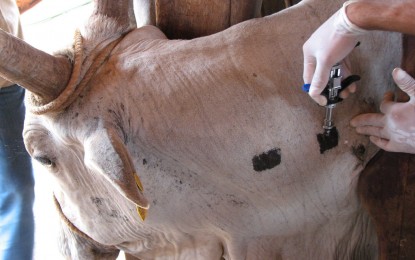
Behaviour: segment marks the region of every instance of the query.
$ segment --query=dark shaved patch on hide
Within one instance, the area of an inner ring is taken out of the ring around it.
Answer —
[[[281,162],[281,149],[277,148],[275,148],[259,155],[254,156],[252,160],[254,170],[258,172],[266,170],[271,169],[280,164]]]
[[[353,146],[352,149],[353,154],[361,161],[364,161],[364,158],[366,153],[366,149],[364,145],[362,144],[357,145],[359,146]]]
[[[329,134],[324,133],[320,134],[317,134],[317,139],[319,143],[320,147],[320,154],[322,154],[326,151],[331,149],[337,146],[339,137],[336,127],[333,127],[329,133]]]
[[[99,206],[101,206],[103,203],[103,199],[101,198],[95,197],[91,197],[92,202],[96,205]]]
[[[78,111],[77,113],[73,114],[72,119],[73,120],[75,120],[79,115]]]
[[[227,194],[226,196],[228,201],[232,206],[237,207],[248,207],[248,203],[242,200],[233,194]]]
[[[121,217],[120,213],[116,210],[110,210],[108,214],[110,217],[115,218],[121,218]]]
[[[105,217],[113,218],[118,219],[125,221],[129,221],[127,216],[119,214],[121,213],[116,210],[112,209],[110,209],[104,198],[94,197],[92,197],[90,198],[92,202],[96,207],[99,215]]]

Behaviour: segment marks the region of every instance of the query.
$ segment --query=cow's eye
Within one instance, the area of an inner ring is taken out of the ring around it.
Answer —
[[[47,167],[54,167],[55,165],[55,164],[50,158],[41,156],[37,156],[33,158],[43,165]]]

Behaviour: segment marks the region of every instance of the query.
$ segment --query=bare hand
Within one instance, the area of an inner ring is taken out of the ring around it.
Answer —
[[[409,95],[410,99],[408,102],[393,102],[394,94],[391,92],[386,93],[380,107],[381,114],[373,113],[359,115],[351,120],[351,126],[356,127],[356,131],[361,134],[369,135],[372,142],[380,148],[392,152],[403,152],[415,154],[415,81],[411,76],[401,69],[397,68],[392,73],[395,83],[405,92]]]

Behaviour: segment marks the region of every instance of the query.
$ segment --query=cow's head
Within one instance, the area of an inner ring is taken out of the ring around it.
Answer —
[[[143,196],[143,187],[139,178],[139,174],[135,169],[133,162],[125,145],[124,141],[120,137],[121,134],[118,127],[107,124],[101,120],[91,123],[80,123],[81,120],[74,120],[65,124],[58,119],[45,116],[35,116],[29,113],[25,123],[24,135],[25,145],[31,156],[45,167],[48,171],[54,175],[59,182],[60,186],[67,190],[73,190],[77,188],[77,183],[83,178],[87,179],[86,175],[93,176],[101,175],[122,195],[137,206],[137,210],[141,218],[145,218],[146,210],[149,206],[147,199]],[[54,123],[55,120],[59,120],[59,123]]]
[[[32,157],[43,165],[61,181],[69,180],[74,175],[80,176],[89,172],[102,175],[121,194],[136,205],[139,214],[144,219],[146,209],[150,206],[143,194],[143,187],[118,129],[101,119],[86,123],[80,120],[86,120],[87,116],[82,115],[63,126],[61,119],[65,111],[85,88],[97,70],[105,61],[111,51],[128,31],[135,28],[135,22],[132,5],[132,1],[97,1],[89,22],[81,33],[76,34],[73,55],[60,54],[53,56],[33,48],[24,42],[0,30],[1,57],[0,66],[1,76],[19,84],[28,90],[26,99],[28,110],[32,111],[27,116],[25,125],[24,136],[26,147]],[[41,61],[41,66],[33,61]]]

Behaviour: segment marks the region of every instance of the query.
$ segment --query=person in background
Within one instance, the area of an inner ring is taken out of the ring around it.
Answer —
[[[331,17],[313,33],[303,46],[304,62],[303,80],[306,84],[310,84],[309,94],[319,105],[325,105],[327,101],[321,93],[328,81],[329,72],[332,66],[341,61],[351,52],[358,42],[360,36],[372,30],[394,31],[412,35],[415,35],[415,21],[413,17],[415,10],[415,1],[410,0],[394,1],[390,0],[376,1],[357,0],[345,2],[342,8]],[[352,119],[351,124],[359,134],[369,135],[372,142],[385,151],[415,153],[415,81],[410,75],[400,68],[396,68],[392,73],[394,81],[410,98],[409,102],[398,103],[393,101],[394,97],[393,93],[386,93],[380,108],[381,113],[362,114]],[[349,92],[354,92],[355,86],[349,87],[349,91],[344,93],[342,97],[346,97]]]
[[[32,169],[31,160],[24,146],[22,134],[25,114],[24,99],[24,89],[0,77],[0,260],[32,260],[33,256],[34,236],[34,218],[33,214],[34,192],[34,179]],[[19,11],[17,6],[15,0],[0,0],[0,28],[12,34],[17,37],[22,38],[22,31],[19,16]]]

